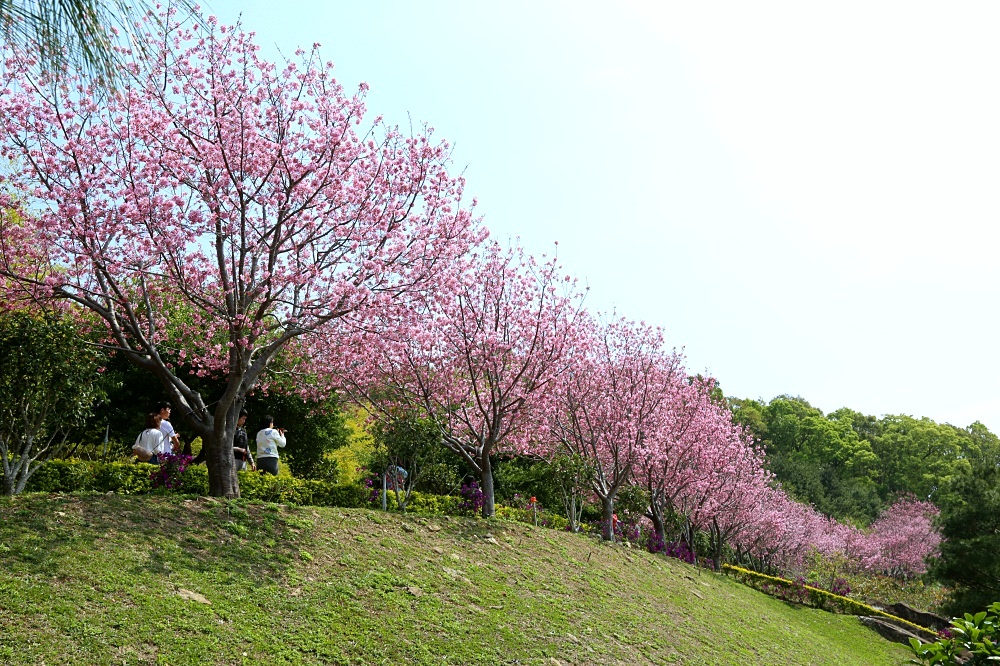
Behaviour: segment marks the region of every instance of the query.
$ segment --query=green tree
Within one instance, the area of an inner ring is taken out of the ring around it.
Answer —
[[[375,446],[369,465],[370,469],[386,481],[387,490],[394,491],[398,508],[404,512],[413,491],[429,473],[442,474],[441,466],[445,465],[445,476],[454,478],[457,483],[459,476],[448,474],[445,454],[446,450],[441,444],[441,428],[435,421],[407,413],[394,419],[377,421],[372,429]]]
[[[954,590],[947,611],[954,615],[981,610],[1000,598],[1000,453],[995,449],[969,459],[970,466],[967,471],[949,480],[947,490],[956,500],[944,507],[940,518],[943,541],[941,545],[941,556],[931,568],[931,574]]]
[[[735,419],[756,433],[762,431],[760,438],[767,453],[769,467],[785,490],[796,500],[814,505],[820,511],[841,520],[845,519],[867,524],[877,515],[881,507],[875,482],[878,459],[868,441],[858,436],[849,420],[828,418],[802,398],[786,396],[775,397],[766,407],[755,401],[740,401],[734,411]]]
[[[882,498],[888,498],[904,492],[912,493],[922,499],[933,499],[940,507],[958,498],[948,496],[951,481],[970,470],[965,448],[972,443],[969,433],[948,424],[938,424],[927,418],[918,419],[905,415],[883,416],[881,428],[883,432],[871,443],[878,458],[878,481]]]
[[[0,461],[2,465],[4,494],[11,495],[21,492],[28,480],[41,464],[51,456],[54,448],[63,443],[73,427],[85,419],[100,393],[99,371],[101,356],[93,347],[81,342],[76,327],[66,321],[21,313],[13,313],[0,316]]]

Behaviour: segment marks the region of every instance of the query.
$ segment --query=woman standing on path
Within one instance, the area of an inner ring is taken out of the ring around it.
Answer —
[[[274,428],[273,417],[267,414],[262,420],[261,427],[256,436],[256,448],[257,452],[256,459],[258,469],[263,472],[277,475],[279,470],[278,453],[277,448],[286,446],[285,429]]]

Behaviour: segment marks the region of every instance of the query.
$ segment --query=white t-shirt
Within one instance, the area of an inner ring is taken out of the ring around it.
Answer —
[[[164,439],[160,450],[153,452],[156,453],[172,453],[173,447],[173,438],[176,433],[170,422],[166,420],[161,420],[160,425],[160,431],[164,434]]]
[[[151,454],[157,454],[161,453],[163,445],[168,442],[161,430],[153,429],[147,429],[142,431],[137,438],[134,446],[138,446]]]
[[[256,436],[257,459],[264,458],[279,458],[277,448],[286,446],[286,439],[279,431],[273,428],[267,428],[259,431]]]

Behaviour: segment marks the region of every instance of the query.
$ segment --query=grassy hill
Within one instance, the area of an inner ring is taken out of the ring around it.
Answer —
[[[0,664],[650,664],[900,666],[910,657],[907,648],[886,642],[855,618],[787,605],[723,577],[676,561],[619,546],[605,546],[591,538],[518,524],[459,518],[402,516],[366,510],[296,507],[159,496],[32,495],[0,500]]]

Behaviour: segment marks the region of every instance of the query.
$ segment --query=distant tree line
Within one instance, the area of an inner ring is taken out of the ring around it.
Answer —
[[[825,415],[802,398],[783,395],[769,401],[732,398],[728,400],[735,420],[749,430],[765,449],[767,465],[777,481],[790,496],[838,520],[866,526],[898,497],[908,494],[933,502],[942,511],[938,521],[942,532],[941,556],[930,570],[932,575],[955,589],[952,610],[983,608],[1000,597],[1000,439],[979,421],[964,428],[906,415],[885,415],[877,418],[844,407]]]

